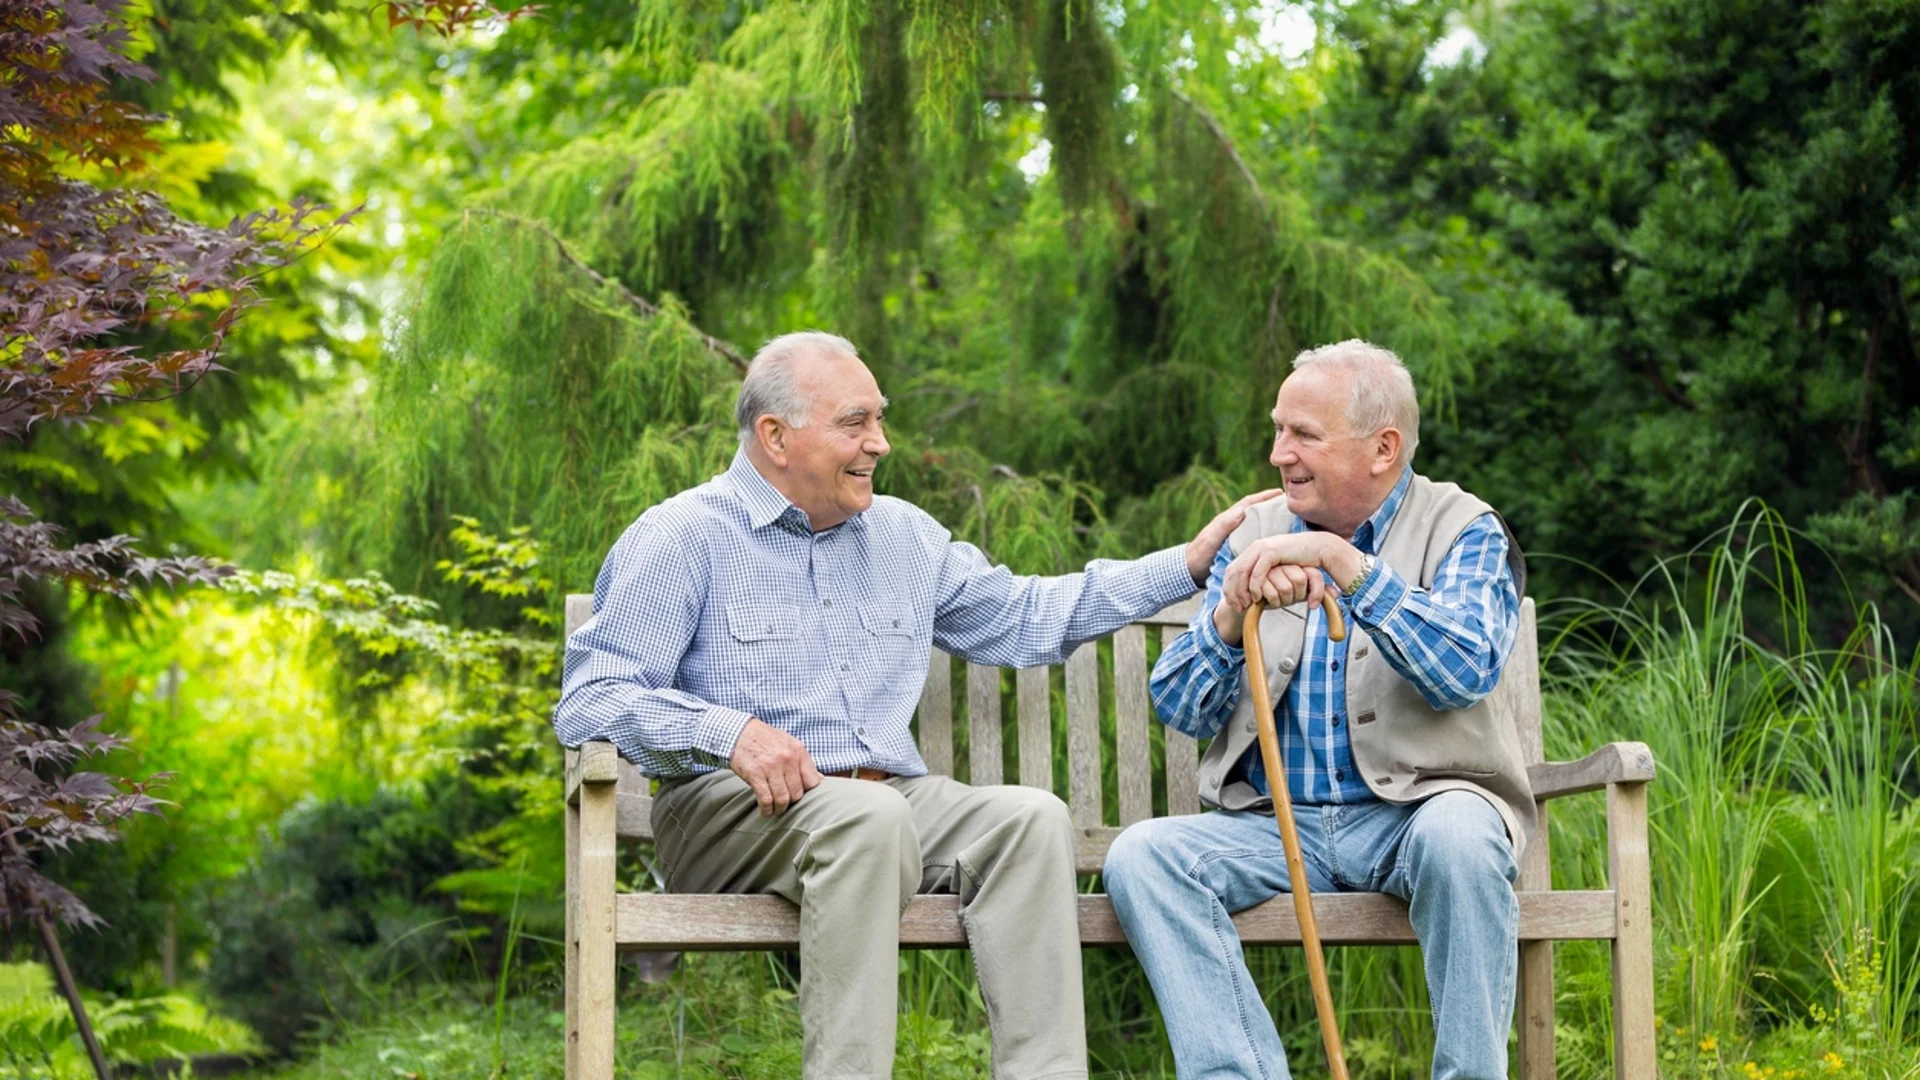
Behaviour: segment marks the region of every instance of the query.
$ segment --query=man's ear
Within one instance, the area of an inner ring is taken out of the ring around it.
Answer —
[[[1375,437],[1373,445],[1373,458],[1370,464],[1370,473],[1377,476],[1391,470],[1399,459],[1403,443],[1403,434],[1391,426],[1381,430]]]
[[[771,414],[763,414],[756,421],[754,430],[756,438],[764,455],[774,464],[783,467],[787,465],[787,453],[790,428],[779,418]]]

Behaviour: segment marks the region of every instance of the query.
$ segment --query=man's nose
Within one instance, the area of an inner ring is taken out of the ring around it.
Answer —
[[[865,447],[865,451],[877,457],[885,456],[890,452],[890,445],[882,429],[876,425],[869,437]]]

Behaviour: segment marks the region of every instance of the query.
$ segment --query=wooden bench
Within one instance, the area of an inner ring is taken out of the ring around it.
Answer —
[[[1544,762],[1534,603],[1527,600],[1512,660],[1492,698],[1514,718],[1528,759],[1541,825],[1519,872],[1519,1075],[1526,1080],[1554,1078],[1553,942],[1611,940],[1616,1077],[1649,1080],[1655,1076],[1648,830],[1645,785],[1655,775],[1652,754],[1642,743],[1612,743],[1574,762]],[[796,949],[799,910],[782,898],[768,895],[617,894],[614,861],[618,842],[651,840],[648,782],[607,743],[598,741],[566,754],[566,1076],[571,1080],[613,1080],[616,953],[626,951]],[[1095,875],[1120,828],[1154,814],[1146,635],[1156,630],[1168,642],[1186,626],[1195,602],[1187,601],[1119,630],[1112,638],[1112,684],[1104,690],[1096,644],[1083,645],[1064,665],[1067,800],[1078,830],[1077,871]],[[1610,889],[1584,891],[1551,888],[1546,799],[1605,789]],[[1315,894],[1320,934],[1327,944],[1413,944],[1405,903],[1382,894]],[[1030,668],[1016,671],[1018,783],[1054,788],[1053,668]],[[967,665],[963,678],[971,783],[998,784],[1003,777],[1001,668]],[[954,764],[953,662],[935,650],[918,712],[918,744],[930,770],[951,775]],[[903,948],[961,948],[966,944],[955,896],[914,896],[901,920],[900,943]],[[1167,814],[1199,813],[1196,741],[1166,729],[1160,782]],[[1233,917],[1246,944],[1298,944],[1300,927],[1285,896]],[[1104,894],[1081,895],[1078,928],[1083,946],[1123,945],[1122,931]],[[1101,711],[1103,694],[1113,703],[1118,822],[1109,825],[1103,813]],[[591,615],[591,596],[573,595],[566,602],[566,632],[571,633]]]

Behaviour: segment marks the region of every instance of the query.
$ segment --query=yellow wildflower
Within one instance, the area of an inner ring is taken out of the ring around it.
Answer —
[[[1837,1052],[1829,1051],[1821,1059],[1824,1066],[1830,1071],[1839,1071],[1844,1065],[1844,1059]]]
[[[1711,1052],[1717,1049],[1717,1037],[1713,1036],[1709,1036],[1699,1042],[1699,1049],[1704,1052]]]

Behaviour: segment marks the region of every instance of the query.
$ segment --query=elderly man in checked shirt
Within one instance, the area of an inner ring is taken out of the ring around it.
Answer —
[[[1200,768],[1201,797],[1213,812],[1139,822],[1116,839],[1103,876],[1122,926],[1155,989],[1181,1078],[1285,1078],[1286,1056],[1228,916],[1290,888],[1257,738],[1242,646],[1243,615],[1256,597],[1272,606],[1260,624],[1282,755],[1310,884],[1315,891],[1383,891],[1405,899],[1421,946],[1436,1032],[1432,1077],[1504,1080],[1517,955],[1516,858],[1535,822],[1520,746],[1511,723],[1481,701],[1497,684],[1514,640],[1525,567],[1500,515],[1470,494],[1412,472],[1419,413],[1411,377],[1392,352],[1352,340],[1303,353],[1277,394],[1271,462],[1280,472],[1287,498],[1255,506],[1214,558],[1204,601],[1189,627],[1160,657],[1150,681],[1156,710],[1168,726],[1210,742]],[[1352,632],[1341,644],[1329,641],[1319,600],[1333,589]]]
[[[1029,666],[1061,662],[1076,646],[1196,592],[1220,543],[1267,491],[1220,514],[1189,544],[1130,562],[1095,560],[1083,573],[1051,578],[1015,577],[911,504],[873,494],[873,469],[890,448],[881,427],[885,398],[847,340],[804,332],[770,341],[751,362],[735,407],[742,445],[727,473],[648,509],[614,545],[596,581],[593,618],[569,639],[555,729],[566,746],[603,738],[663,785],[652,804],[657,853],[673,892],[774,892],[799,905],[804,1076],[890,1078],[896,1033],[898,918],[914,892],[957,893],[990,1022],[995,1077],[1025,1080],[1087,1076],[1071,826],[1065,805],[1048,792],[1017,786],[974,787],[928,773],[908,729],[934,646],[981,664]]]

